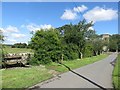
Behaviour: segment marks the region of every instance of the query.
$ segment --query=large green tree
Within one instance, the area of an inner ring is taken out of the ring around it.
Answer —
[[[90,31],[88,29],[92,26],[93,26],[92,22],[88,23],[87,24],[86,20],[83,20],[81,21],[77,24],[76,25],[72,25],[72,24],[64,26],[63,28],[65,31],[64,38],[67,44],[68,42],[68,44],[72,43],[77,46],[76,48],[78,52],[79,58],[82,58],[83,56],[83,55],[85,48],[85,40],[87,36],[86,36],[88,31]]]
[[[35,52],[34,56],[38,64],[40,63],[45,64],[49,63],[53,61],[54,62],[60,60],[61,56],[61,43],[58,35],[59,35],[58,31],[55,29],[52,29],[48,30],[44,31],[46,30],[38,30],[33,36],[30,43],[31,48],[35,50]]]

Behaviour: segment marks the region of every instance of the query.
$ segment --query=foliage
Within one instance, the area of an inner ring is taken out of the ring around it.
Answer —
[[[118,34],[114,34],[110,36],[110,40],[108,41],[110,41],[109,46],[110,51],[116,51],[116,50],[120,51],[120,35]]]
[[[31,48],[35,50],[35,52],[34,56],[37,62],[39,62],[41,64],[47,64],[53,61],[54,62],[60,60],[61,52],[61,43],[58,35],[58,31],[54,29],[49,29],[51,30],[45,30],[47,31],[41,30],[37,31],[32,38],[31,41],[30,46],[31,44]]]
[[[76,25],[71,25],[73,24],[67,25],[67,28],[64,28],[65,32],[64,38],[67,44],[73,43],[72,44],[76,45],[76,49],[80,59],[81,57],[82,59],[82,55],[84,51],[85,47],[85,38],[88,37],[86,36],[90,34],[86,33],[90,30],[88,30],[92,25],[93,27],[92,22],[88,23],[87,24],[85,20],[82,21],[81,21]],[[70,30],[67,30],[68,29]]]
[[[93,41],[93,45],[94,49],[93,48],[94,52],[94,55],[100,55],[100,54],[102,51],[103,44],[101,39],[98,38]]]
[[[25,43],[14,43],[16,44],[12,45],[12,48],[27,48],[27,44]]]
[[[93,56],[93,48],[94,48],[92,43],[88,42],[86,44],[84,53],[84,57],[89,57]]]
[[[102,51],[104,45],[104,41],[103,41],[101,36],[94,33],[90,38],[88,42],[89,42],[93,45],[91,45],[93,50],[93,54],[94,56],[99,55],[103,52]]]
[[[0,42],[3,41],[4,41],[4,36],[2,30],[0,30]]]
[[[31,37],[31,42],[29,44],[30,47],[35,50],[34,55],[34,64],[36,60],[36,64],[48,64],[52,62],[58,62],[58,61],[63,59],[64,60],[73,60],[78,58],[82,59],[82,57],[90,57],[94,55],[94,56],[99,55],[101,54],[103,45],[103,42],[100,36],[95,33],[95,30],[92,30],[89,28],[93,26],[92,22],[87,23],[86,20],[83,20],[76,24],[75,25],[71,24],[71,23],[55,29],[52,28],[48,30],[49,29],[43,30],[44,29],[39,30],[34,33],[32,39]]]

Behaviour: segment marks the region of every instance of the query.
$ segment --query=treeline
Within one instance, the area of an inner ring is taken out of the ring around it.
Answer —
[[[25,43],[16,43],[10,47],[14,48],[28,48],[28,45]]]
[[[103,52],[107,52],[109,51],[113,52],[120,51],[120,36],[119,34],[109,35],[109,38],[104,39],[103,36],[104,35],[100,35],[96,34],[95,30],[91,30],[91,28],[93,25],[93,23],[91,22],[87,23],[86,20],[83,20],[78,23],[73,25],[73,24],[70,23],[58,28],[45,29],[37,30],[33,35],[28,45],[25,43],[17,43],[13,45],[12,44],[12,48],[30,48],[34,50],[34,56],[30,61],[29,63],[34,64],[38,64],[36,65],[43,64],[48,64],[52,62],[57,62],[60,60],[68,60],[81,59],[85,57],[90,57],[99,55]],[[3,38],[0,39],[3,40]]]
[[[120,52],[120,34],[114,34],[110,36],[108,47],[109,47],[109,51],[113,52],[117,51]]]
[[[35,50],[34,54],[34,58],[31,61],[32,64],[47,64],[52,62],[56,62],[60,60],[72,60],[80,58],[80,59],[84,57],[89,57],[99,55],[102,53],[103,49],[102,49],[105,42],[104,40],[104,43],[101,36],[96,34],[95,31],[96,30],[92,30],[89,28],[93,26],[92,22],[88,23],[84,20],[82,20],[78,24],[72,25],[74,24],[68,24],[58,28],[54,29],[52,28],[48,30],[47,29],[45,30],[42,29],[37,31],[34,35],[33,33],[33,37],[31,38],[30,47]]]

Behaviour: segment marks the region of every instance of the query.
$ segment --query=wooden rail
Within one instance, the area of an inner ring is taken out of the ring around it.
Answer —
[[[22,59],[22,57],[20,56],[16,56],[12,57],[5,57],[4,60],[11,60],[18,59]]]

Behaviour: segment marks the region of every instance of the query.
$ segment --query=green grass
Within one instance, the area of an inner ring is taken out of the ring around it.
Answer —
[[[53,76],[49,74],[51,73],[48,73],[48,70],[44,68],[42,68],[39,66],[33,66],[35,67],[27,68],[22,68],[10,69],[2,70],[2,81],[3,85],[2,83],[2,88],[25,88],[33,85],[38,83],[39,82],[40,82],[49,78]]]
[[[4,49],[4,53],[24,53],[29,52],[33,52],[33,50],[25,48],[17,48],[5,47]]]
[[[115,67],[113,71],[113,83],[114,87],[118,90],[120,90],[120,71],[119,67],[120,63],[120,54],[118,54],[117,61]]]
[[[69,61],[64,61],[63,63],[70,67],[71,69],[75,69],[81,67],[95,62],[103,59],[104,58],[108,56],[107,54],[103,54],[99,56],[95,56],[87,58],[75,60]],[[52,63],[52,64],[45,66],[49,69],[53,69],[57,71],[62,73],[67,71],[69,70],[65,68],[65,67],[61,65],[56,63]]]
[[[68,71],[65,67],[60,65],[56,63],[53,63],[49,65],[46,65],[46,67],[41,69],[41,67],[39,66],[33,66],[30,68],[21,68],[7,69],[3,69],[2,71],[2,75],[3,87],[1,88],[25,88],[31,86],[47,79],[52,77],[52,74],[48,73],[51,71],[49,70],[55,70],[59,73],[62,73]],[[85,58],[80,60],[66,61],[62,62],[67,65],[73,69],[78,68],[84,66],[88,64],[90,64],[100,60],[108,56],[109,55],[103,54],[103,55],[91,57],[89,58]]]

